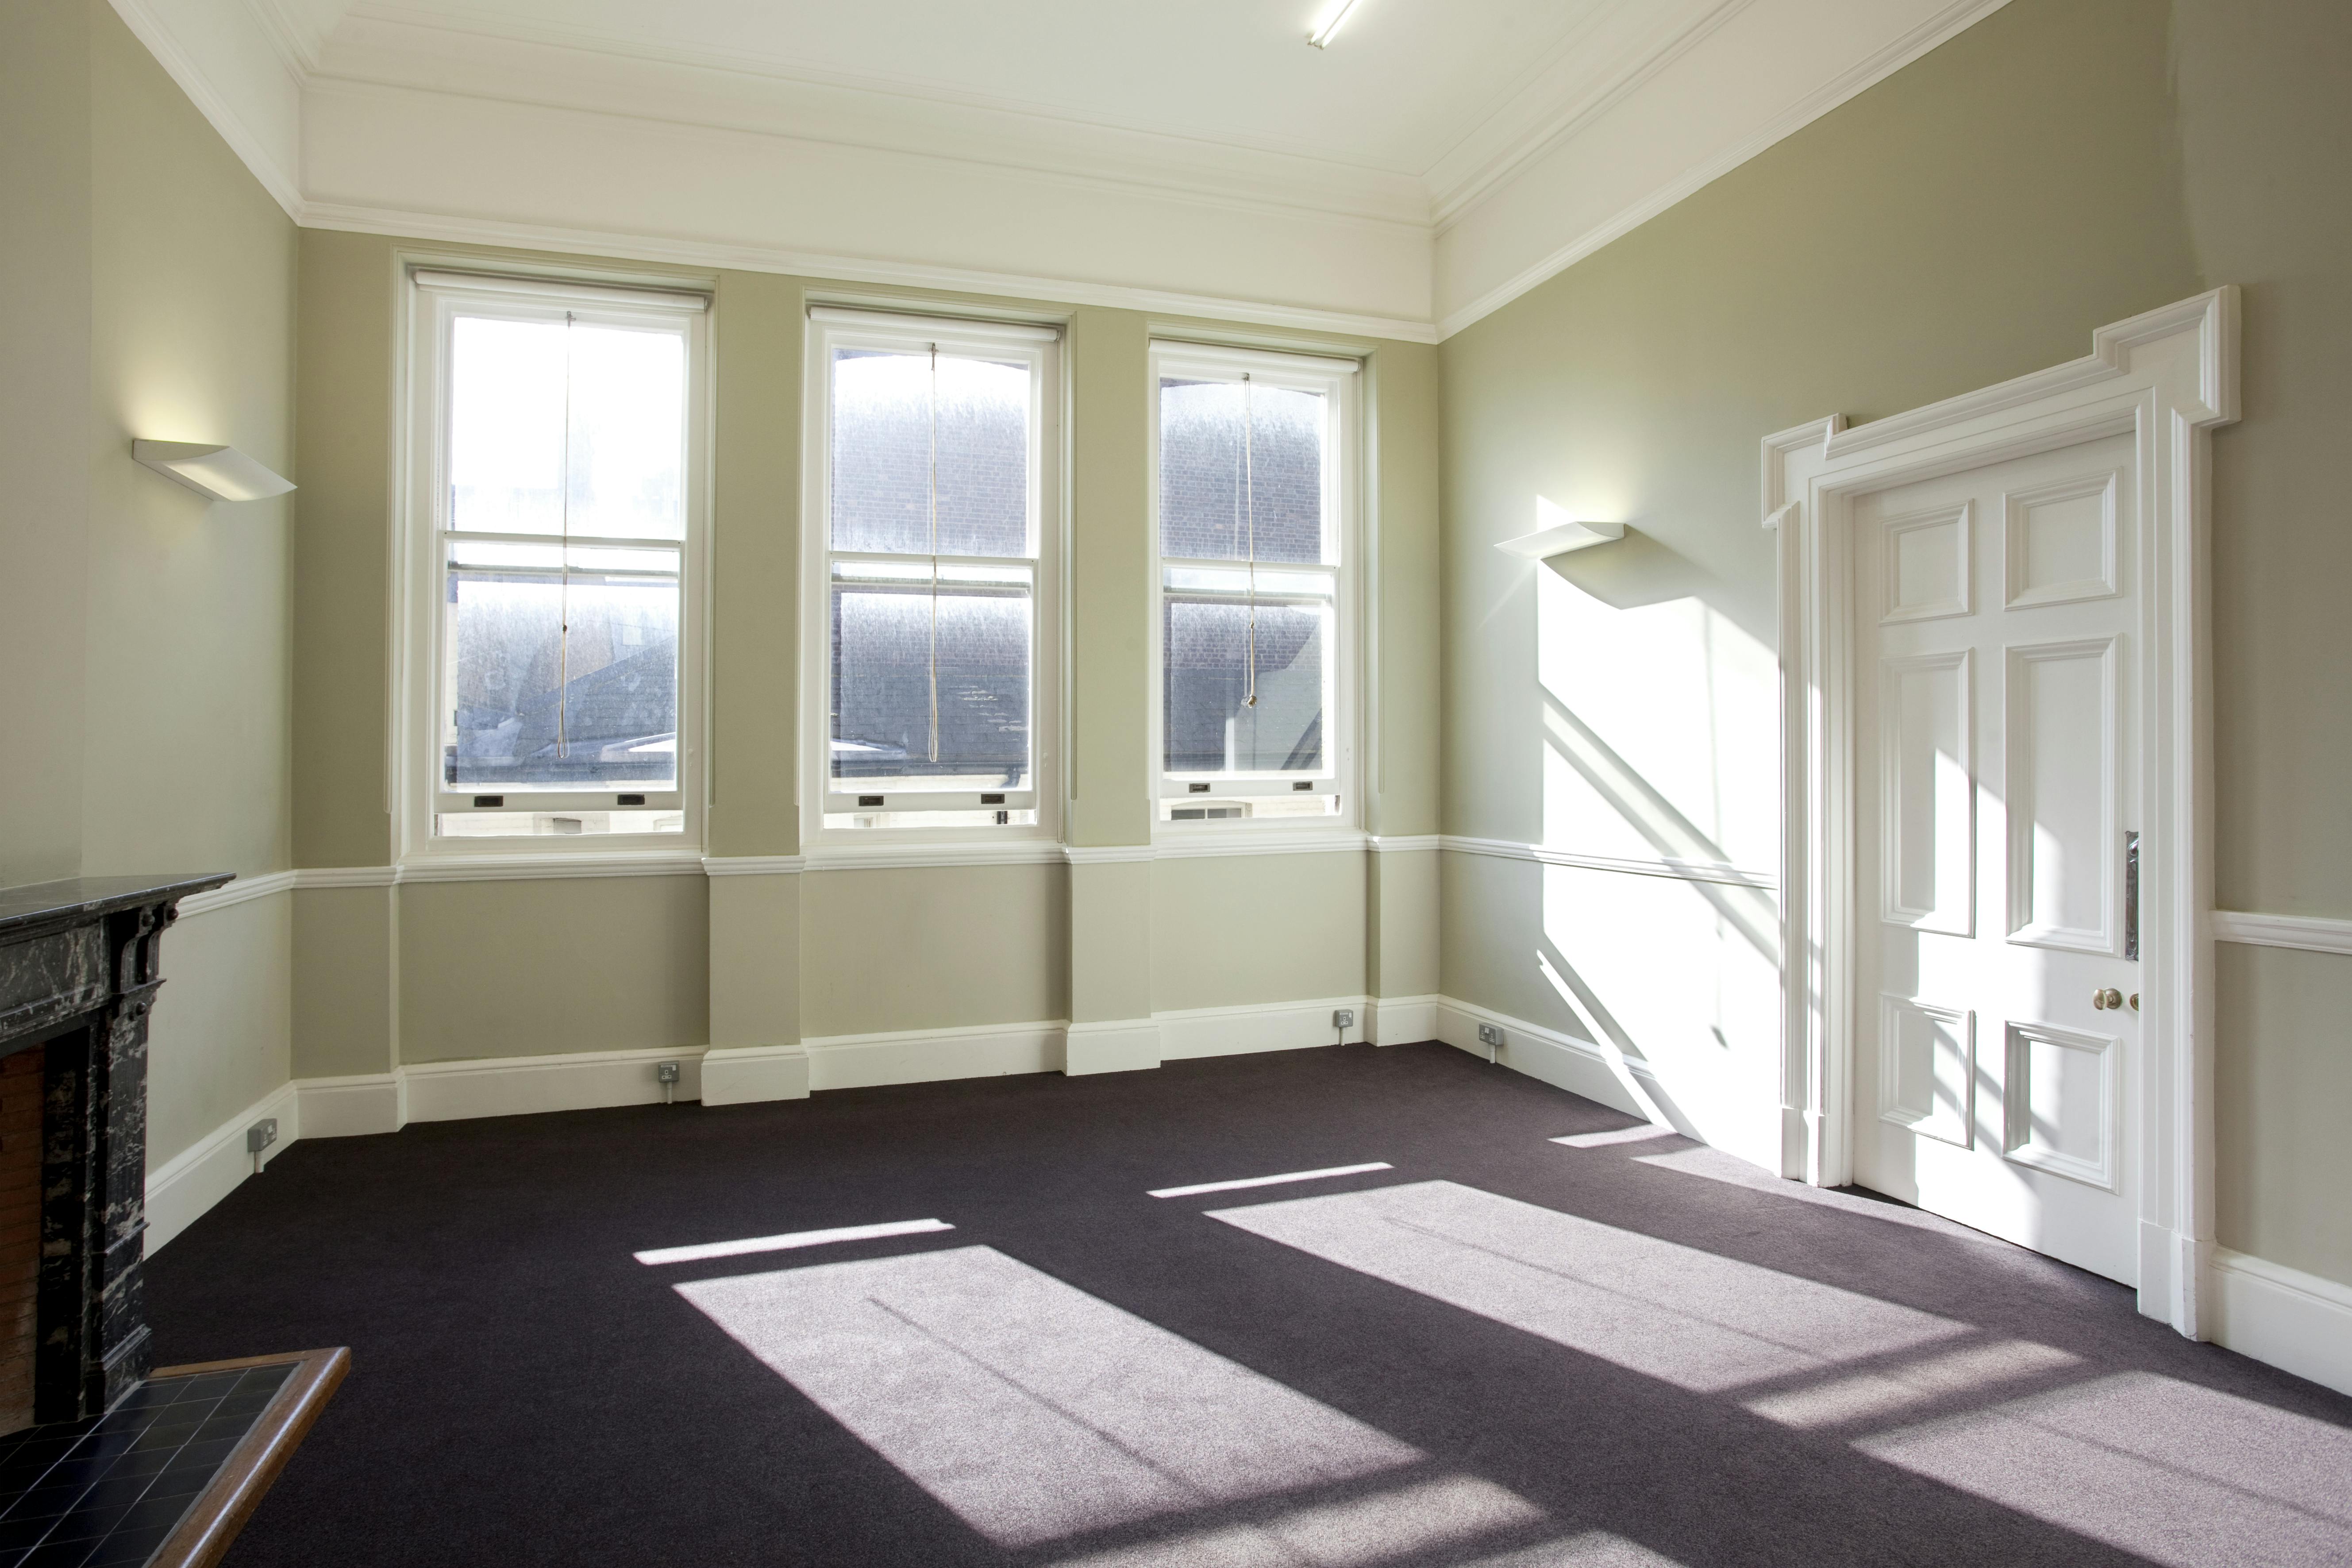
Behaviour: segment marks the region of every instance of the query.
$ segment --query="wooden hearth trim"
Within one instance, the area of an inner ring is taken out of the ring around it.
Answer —
[[[173,1377],[295,1363],[293,1372],[150,1562],[149,1568],[215,1568],[349,1370],[350,1353],[344,1347],[325,1350],[211,1362],[157,1369],[154,1377]]]

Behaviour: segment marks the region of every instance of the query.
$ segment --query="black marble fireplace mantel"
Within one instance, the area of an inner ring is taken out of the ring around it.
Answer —
[[[0,1058],[42,1044],[40,1248],[34,1358],[34,1415],[40,1423],[73,1421],[100,1415],[148,1374],[152,1360],[140,1275],[143,1247],[148,1017],[161,980],[159,942],[184,897],[225,884],[229,875],[79,879],[0,889]]]

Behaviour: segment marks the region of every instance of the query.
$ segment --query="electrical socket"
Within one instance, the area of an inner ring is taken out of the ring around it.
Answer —
[[[1506,1042],[1503,1029],[1497,1026],[1481,1023],[1478,1026],[1478,1038],[1482,1045],[1496,1049],[1503,1048]]]
[[[257,1155],[265,1149],[278,1140],[278,1122],[274,1117],[258,1121],[247,1129],[247,1145],[248,1153]]]
[[[1355,1010],[1345,1008],[1333,1010],[1332,1024],[1335,1029],[1344,1030],[1354,1026],[1356,1020]]]
[[[675,1085],[680,1081],[680,1065],[677,1060],[662,1061],[656,1065],[656,1082],[663,1085]]]

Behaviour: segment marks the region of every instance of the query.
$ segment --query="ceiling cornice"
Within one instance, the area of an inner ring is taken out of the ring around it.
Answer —
[[[1371,167],[1318,150],[1213,140],[914,82],[849,76],[546,25],[498,25],[426,6],[370,0],[323,34],[321,5],[299,0],[112,0],[125,21],[298,224],[1145,310],[1157,314],[1426,342],[1455,333],[1643,223],[2005,4],[2005,0],[1685,0],[1601,8],[1525,69],[1495,83],[1500,101],[1421,175]]]
[[[429,241],[794,276],[821,283],[863,284],[1053,304],[1136,310],[1159,317],[1255,325],[1378,340],[1434,343],[1437,329],[1426,321],[1318,310],[1232,298],[785,249],[463,218],[423,212],[308,202],[299,218],[303,226]]]

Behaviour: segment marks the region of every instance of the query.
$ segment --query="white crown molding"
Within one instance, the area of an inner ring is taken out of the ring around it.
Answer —
[[[412,5],[361,5],[324,34],[327,8],[296,0],[114,0],[128,23],[279,204],[303,226],[753,270],[1407,342],[1435,342],[1501,308],[1997,9],[2005,0],[1693,0],[1601,7],[1527,69],[1495,83],[1497,102],[1421,174],[1368,166],[1322,147],[1213,139],[1039,103],[664,45],[660,40]],[[890,215],[957,204],[1024,213],[1018,225],[908,226]],[[692,187],[657,178],[654,145],[704,170]]]
[[[1448,835],[1441,840],[1444,850],[1495,858],[1524,861],[1569,868],[1744,887],[1768,892],[1777,891],[1779,879],[1775,873],[1740,868],[1729,863],[1664,858],[1645,858],[1599,856],[1520,842]]]
[[[1656,184],[1644,195],[1554,244],[1528,264],[1457,305],[1445,300],[1447,270],[1441,263],[1435,311],[1440,341],[1461,331],[1675,205],[1879,82],[2005,5],[2008,0],[1947,0],[1928,16],[1743,133]],[[1506,194],[1545,160],[1580,140],[1582,132],[1602,131],[1601,118],[1636,95],[1629,93],[1600,105],[1541,145],[1530,146],[1513,159],[1510,177],[1484,185],[1475,196],[1449,208],[1437,226],[1440,246],[1465,226],[1465,220]],[[1727,36],[1734,16],[1807,8],[1805,0],[1784,0],[1783,5],[1726,8],[1707,28],[1695,29],[1638,84],[1643,88],[1663,80],[1667,67],[1697,54],[1697,45]],[[1512,246],[1507,237],[1488,242],[1491,249]],[[1694,115],[1709,112],[1693,105]]]
[[[1425,343],[1438,342],[1436,329],[1427,321],[1087,281],[857,258],[792,249],[475,219],[414,211],[310,201],[303,206],[299,221],[307,227],[442,242],[550,251],[632,260],[797,276],[822,282],[871,284],[1131,310],[1174,317]]]
[[[2352,955],[2352,921],[2222,910],[2215,910],[2210,918],[2215,939],[2239,944],[2269,946],[2341,955]]]
[[[272,197],[299,225],[303,198],[299,178],[299,99],[300,78],[283,58],[275,32],[257,12],[234,0],[112,0],[113,9]],[[286,96],[280,110],[288,123],[281,137],[272,138],[255,121],[255,94],[268,95],[273,88]],[[189,30],[203,33],[202,52],[182,35]],[[236,34],[249,29],[251,37],[240,38]]]
[[[337,30],[334,47],[310,79],[479,97],[1020,169],[1039,175],[1173,192],[1272,211],[1307,210],[1425,228],[1432,217],[1425,184],[1413,174],[1369,166],[1318,147],[1203,137],[1181,129],[1112,119],[925,83],[859,76],[744,53],[704,50],[566,25],[407,6],[364,5],[354,9]]]
[[[1615,104],[1638,89],[1754,0],[1703,0],[1650,21],[1633,46],[1600,73],[1581,73],[1567,81],[1539,79],[1507,101],[1432,166],[1427,174],[1433,222],[1442,228],[1532,161],[1586,129]],[[1552,61],[1547,78],[1577,68],[1580,50],[1570,48],[1567,59]]]
[[[215,911],[290,890],[297,886],[298,872],[284,870],[255,876],[241,876],[224,886],[188,896],[178,901],[177,913],[184,918]]]

